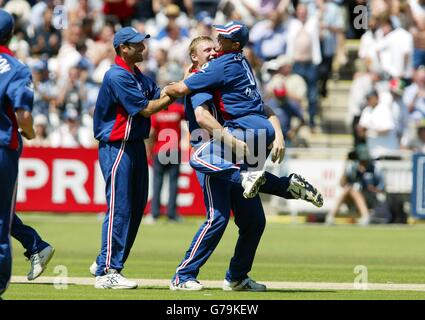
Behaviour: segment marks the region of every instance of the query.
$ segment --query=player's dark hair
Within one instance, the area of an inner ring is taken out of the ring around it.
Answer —
[[[11,39],[13,34],[11,32],[10,34],[2,38],[0,38],[0,45],[5,46],[8,44]]]

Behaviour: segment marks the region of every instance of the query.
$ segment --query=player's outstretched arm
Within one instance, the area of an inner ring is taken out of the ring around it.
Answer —
[[[20,129],[21,134],[27,139],[30,140],[34,138],[35,134],[33,126],[33,118],[30,112],[24,109],[18,109],[16,112],[16,117],[18,125]]]
[[[166,86],[163,90],[164,90],[166,94],[172,97],[177,98],[185,96],[191,93],[191,91],[186,85],[183,80],[178,82],[174,83]]]
[[[151,115],[156,113],[166,108],[172,103],[176,100],[165,93],[164,88],[161,92],[160,98],[155,100],[150,100],[146,108],[145,108],[141,111],[140,112],[141,115],[145,117],[150,117]]]
[[[275,139],[273,143],[270,147],[272,148],[271,155],[272,153],[272,161],[276,163],[281,163],[283,160],[285,153],[285,143],[283,134],[279,119],[277,117],[273,111],[269,106],[264,106],[264,110],[275,131]]]

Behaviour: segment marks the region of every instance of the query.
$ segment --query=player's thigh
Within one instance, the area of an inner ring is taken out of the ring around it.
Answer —
[[[2,216],[5,215],[10,216],[11,208],[14,202],[14,193],[18,170],[18,157],[15,151],[3,148],[0,148],[0,214],[2,218],[6,218]],[[10,219],[10,217],[7,218]]]

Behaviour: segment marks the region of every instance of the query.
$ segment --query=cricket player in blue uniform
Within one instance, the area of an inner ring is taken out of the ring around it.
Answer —
[[[248,200],[242,196],[244,190],[239,183],[230,183],[216,176],[206,174],[198,170],[197,176],[203,190],[205,203],[207,210],[207,221],[200,227],[182,261],[177,268],[170,285],[170,290],[201,290],[204,286],[196,279],[200,269],[208,259],[218,244],[224,232],[230,217],[230,209],[234,214],[236,223],[239,229],[239,238],[225,278],[223,290],[252,291],[265,291],[266,287],[249,278],[248,273],[251,269],[257,247],[265,226],[265,217],[260,199],[258,195]],[[223,130],[223,120],[219,111],[220,106],[210,92],[196,92],[185,97],[185,107],[186,117],[191,135],[191,145],[198,150],[203,147],[210,138],[214,130]],[[260,187],[260,192],[268,193],[289,199],[299,198],[290,191],[297,187],[293,185],[294,180],[288,177],[278,177],[266,172],[266,183]],[[196,69],[208,61],[215,55],[213,40],[208,37],[198,37],[193,40],[189,48],[190,56]],[[283,139],[279,122],[272,113],[268,113],[268,120],[277,132],[272,152],[272,161],[281,163],[283,156]],[[224,131],[223,139],[230,148],[238,144],[243,146],[244,142]]]
[[[223,26],[215,26],[217,33],[217,58],[203,65],[201,69],[186,79],[170,85],[164,88],[167,94],[173,97],[181,97],[191,93],[206,90],[212,93],[216,104],[224,120],[225,131],[217,127],[214,131],[213,138],[195,151],[191,159],[191,166],[200,172],[236,183],[241,183],[244,189],[244,198],[253,198],[258,192],[261,185],[265,183],[265,173],[263,166],[275,142],[275,131],[265,112],[265,108],[249,63],[244,56],[242,50],[249,38],[249,31],[246,25],[236,21],[233,21]],[[296,174],[291,176],[291,186],[298,186],[293,192],[297,198],[304,197],[309,201],[318,206],[322,206],[323,200],[322,195],[302,177]],[[227,138],[227,131],[246,144],[240,144],[232,145],[232,152],[228,152],[228,148],[222,146]],[[250,170],[250,163],[246,160],[251,153],[257,162],[254,170]],[[238,145],[243,147],[242,152],[243,166],[235,165],[241,160],[238,156]],[[283,152],[276,152],[282,155],[278,158],[283,158]]]
[[[105,74],[96,104],[94,115],[94,131],[95,137],[99,142],[99,162],[106,185],[106,196],[108,208],[104,221],[102,231],[102,242],[100,254],[89,270],[96,275],[95,288],[129,289],[137,287],[137,283],[129,280],[122,276],[121,271],[136,237],[146,204],[148,195],[148,166],[144,141],[149,136],[150,128],[150,115],[160,111],[172,103],[173,99],[161,92],[158,86],[149,78],[142,74],[135,64],[143,61],[144,41],[149,35],[140,33],[135,29],[127,26],[118,31],[114,36],[113,44],[117,54],[114,65]]]
[[[21,135],[28,139],[34,138],[33,121],[31,113],[33,104],[33,91],[31,73],[28,67],[18,61],[7,47],[13,33],[14,21],[11,15],[0,8],[0,294],[6,290],[11,274],[12,261],[10,235],[18,240],[26,250],[25,256],[30,259],[31,269],[27,276],[29,280],[35,279],[44,271],[54,252],[54,248],[41,239],[34,229],[24,224],[15,213],[15,209],[19,158],[22,150],[22,140]]]

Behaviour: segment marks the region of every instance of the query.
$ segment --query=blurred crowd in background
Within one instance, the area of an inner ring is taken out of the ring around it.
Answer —
[[[368,145],[371,155],[376,158],[400,149],[425,150],[425,0],[372,0],[368,1],[320,0],[100,0],[0,0],[0,5],[15,16],[16,22],[15,34],[10,44],[11,50],[32,69],[35,93],[34,113],[37,139],[26,143],[36,146],[91,147],[95,145],[91,128],[93,110],[103,75],[114,61],[115,53],[112,43],[113,34],[119,27],[130,25],[141,31],[151,34],[145,53],[145,60],[138,67],[162,86],[183,77],[185,67],[190,63],[187,51],[191,38],[200,35],[212,35],[212,24],[240,20],[250,27],[250,41],[244,52],[253,68],[265,102],[271,106],[279,117],[289,147],[296,141],[298,131],[303,125],[313,133],[321,131],[319,115],[320,100],[328,95],[328,80],[338,74],[339,69],[348,64],[355,64],[356,72],[353,77],[351,92],[347,102],[347,122],[352,128],[355,144],[364,143]],[[344,44],[348,39],[360,39],[358,58],[355,62],[348,59]]]

